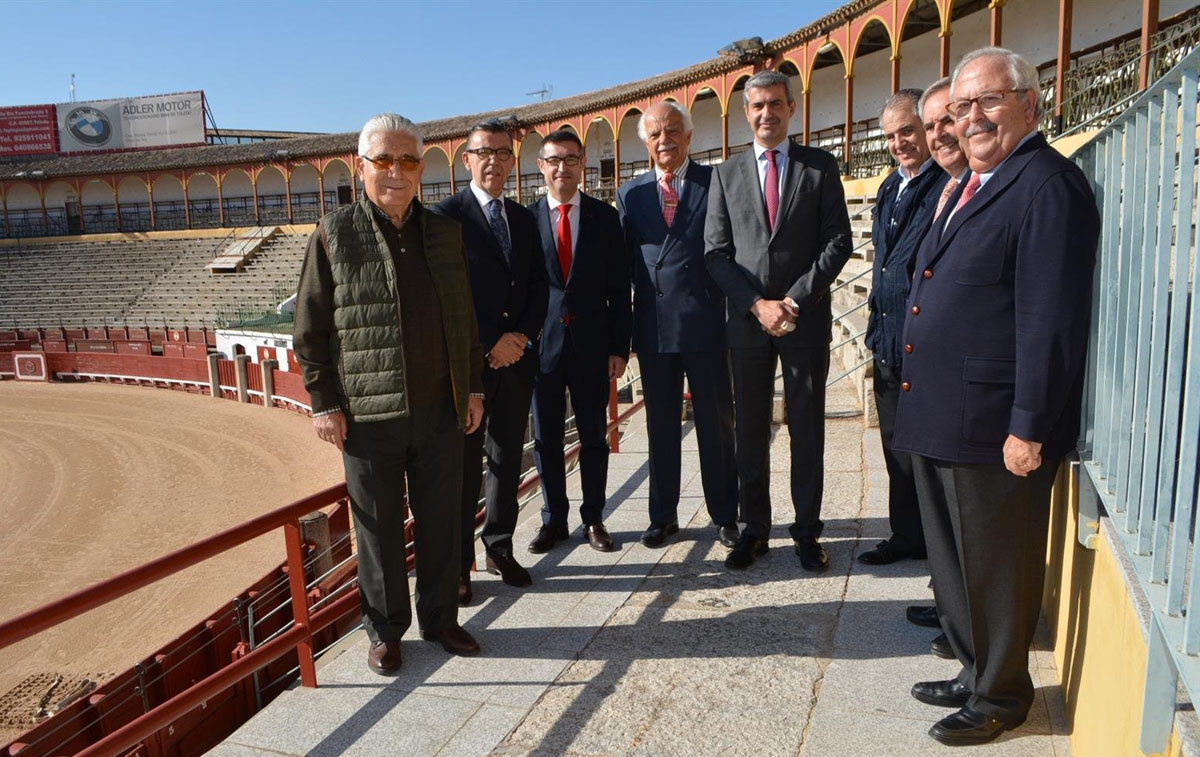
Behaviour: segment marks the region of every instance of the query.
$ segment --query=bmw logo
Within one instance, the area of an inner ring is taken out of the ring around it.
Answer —
[[[106,115],[102,112],[94,108],[83,106],[70,111],[66,117],[65,121],[68,131],[75,139],[84,144],[92,146],[100,146],[106,144],[113,137],[113,129]]]

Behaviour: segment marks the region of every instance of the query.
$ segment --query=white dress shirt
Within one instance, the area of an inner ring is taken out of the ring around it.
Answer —
[[[474,196],[480,205],[485,219],[490,222],[491,214],[488,206],[492,200],[500,200],[501,216],[503,220],[511,242],[511,228],[508,221],[505,206],[503,192],[499,198],[494,198],[472,180],[469,186]]]
[[[771,149],[778,150],[775,158],[778,170],[778,188],[781,204],[783,197],[783,190],[788,162],[788,153],[790,146],[790,139],[785,139],[780,144],[773,148],[762,147],[756,140],[753,145],[758,173],[760,188],[765,199],[765,188],[767,165],[766,150]]]
[[[565,203],[560,202],[547,192],[546,197],[550,216],[551,228],[555,233],[556,247],[557,245],[557,227],[559,216],[558,206],[566,204],[570,206],[567,215],[570,226],[572,259],[573,260],[577,246],[580,223],[580,208],[582,191],[578,191]]]

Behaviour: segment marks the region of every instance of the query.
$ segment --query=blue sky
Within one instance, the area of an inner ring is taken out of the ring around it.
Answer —
[[[0,106],[66,102],[71,73],[76,74],[77,100],[102,99],[203,89],[218,127],[310,131],[354,131],[373,113],[396,110],[417,121],[515,106],[538,100],[526,94],[549,85],[558,98],[663,73],[714,57],[717,49],[735,40],[756,35],[768,40],[792,32],[842,5],[845,0],[608,0],[594,3],[502,1],[485,3],[415,0],[395,2],[341,2],[256,0],[195,2],[0,0],[0,46],[6,62],[0,80]]]

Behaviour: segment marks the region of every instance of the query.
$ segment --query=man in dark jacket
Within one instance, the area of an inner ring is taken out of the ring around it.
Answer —
[[[1078,433],[1099,217],[1090,185],[1078,167],[1054,150],[1036,130],[1042,107],[1037,69],[1007,49],[983,48],[965,56],[953,75],[949,107],[973,174],[951,197],[918,252],[903,337],[905,356],[893,448],[911,453],[939,616],[951,648],[963,667],[955,679],[916,683],[911,694],[922,702],[958,709],[930,728],[931,737],[952,745],[983,743],[1024,722],[1035,696],[1027,661],[1043,594],[1050,493],[1060,461],[1073,447]]]
[[[569,390],[580,445],[579,462],[582,497],[580,512],[585,537],[594,550],[613,551],[614,543],[603,522],[609,451],[605,428],[610,381],[623,375],[630,348],[630,280],[617,213],[611,206],[577,190],[587,162],[581,141],[572,131],[560,130],[545,136],[539,149],[538,167],[546,181],[547,194],[532,206],[548,276],[550,294],[540,350],[540,368],[533,400],[535,459],[542,482],[542,525],[528,550],[543,553],[568,536],[568,506],[564,449],[566,395]]]
[[[411,623],[405,542],[405,492],[416,523],[417,615],[423,637],[456,654],[478,654],[479,644],[457,624],[456,581],[460,546],[457,507],[446,507],[446,492],[457,492],[461,483],[463,432],[473,432],[483,416],[482,364],[460,231],[456,224],[426,211],[415,198],[423,167],[421,133],[411,121],[391,113],[370,118],[360,133],[358,167],[366,193],[357,203],[327,213],[311,236],[300,276],[293,346],[311,399],[314,427],[319,436],[342,450],[358,545],[358,576],[364,626],[371,641],[367,664],[374,672],[392,676],[401,666],[400,638]]]
[[[693,130],[690,113],[680,104],[665,100],[648,108],[637,126],[648,153],[652,169],[621,188],[617,198],[635,285],[633,343],[644,389],[649,450],[649,526],[640,538],[645,546],[660,547],[678,528],[677,510],[681,483],[681,425],[684,376],[690,392],[705,503],[721,544],[732,549],[740,535],[737,524],[738,484],[735,456],[733,399],[725,335],[725,300],[704,266],[704,227],[712,168],[689,160],[688,152]]]
[[[866,344],[874,353],[873,382],[881,441],[889,479],[889,515],[891,536],[857,558],[870,564],[887,564],[903,558],[924,559],[926,554],[910,457],[891,448],[896,406],[900,392],[900,378],[903,353],[900,342],[904,304],[908,294],[912,258],[930,226],[939,193],[949,178],[931,159],[920,116],[916,110],[921,90],[905,89],[892,96],[881,111],[880,121],[890,154],[899,164],[898,170],[885,179],[879,188],[873,213],[872,240],[874,247],[873,276]]]
[[[547,276],[531,211],[504,196],[504,186],[515,165],[512,137],[503,123],[488,120],[471,129],[462,158],[473,179],[468,187],[439,203],[434,210],[461,223],[481,346],[484,356],[485,419],[478,430],[466,438],[462,498],[462,538],[459,603],[466,606],[471,600],[470,568],[474,558],[474,526],[483,476],[481,462],[486,451],[485,520],[481,536],[486,550],[486,569],[510,585],[520,587],[531,585],[531,575],[513,558],[512,537],[518,513],[517,496],[525,432],[538,362],[538,340],[548,304]]]

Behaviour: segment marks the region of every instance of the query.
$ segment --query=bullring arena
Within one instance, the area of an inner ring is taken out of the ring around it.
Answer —
[[[875,252],[872,237],[876,191],[895,168],[877,114],[890,94],[946,76],[965,53],[989,44],[1011,47],[1036,66],[1044,114],[1038,129],[1090,179],[1104,218],[1080,458],[1059,475],[1052,508],[1041,625],[1029,661],[1037,699],[1026,725],[978,751],[981,755],[1185,755],[1200,751],[1200,595],[1196,429],[1200,427],[1200,300],[1195,248],[1200,7],[1192,0],[855,0],[818,19],[794,3],[795,30],[777,39],[738,39],[696,64],[590,92],[426,121],[420,200],[427,206],[463,190],[470,180],[462,159],[472,124],[498,118],[512,134],[516,166],[503,192],[526,206],[547,194],[534,149],[551,130],[573,130],[586,147],[582,191],[607,202],[650,167],[637,118],[663,98],[687,106],[695,123],[689,159],[715,166],[749,149],[753,135],[741,109],[746,80],[767,68],[786,75],[797,100],[789,137],[835,156],[852,228],[853,253],[833,284],[824,512],[831,571],[800,577],[786,537],[747,573],[726,572],[705,511],[693,427],[685,424],[680,536],[659,552],[645,548],[648,455],[636,357],[612,389],[607,522],[619,549],[604,556],[585,548],[578,528],[555,554],[525,555],[536,582],[523,594],[480,572],[475,603],[458,616],[486,651],[479,659],[450,658],[409,631],[401,676],[383,681],[366,671],[340,453],[316,438],[291,343],[292,303],[306,242],[321,215],[361,198],[356,134],[214,128],[200,90],[101,102],[0,107],[0,138],[13,131],[40,147],[19,152],[0,142],[0,637],[0,757],[53,755],[574,754],[941,755],[925,732],[942,715],[908,696],[911,682],[957,671],[930,655],[932,632],[904,622],[906,605],[931,603],[928,569],[918,560],[869,568],[853,558],[889,533],[887,491],[865,334]],[[87,150],[78,141],[103,136],[96,113],[130,104],[150,112],[160,103],[193,112],[188,128],[158,144]],[[536,470],[524,471],[517,542],[529,542],[541,503]],[[788,485],[788,432],[773,427],[771,483],[778,506]]]
[[[314,436],[307,418],[290,412],[263,412],[261,408],[184,393],[117,386],[4,382],[0,389],[0,520],[8,525],[0,533],[0,573],[7,580],[0,596],[0,617],[8,618],[121,572],[341,480],[340,454]],[[277,535],[264,537],[0,652],[0,691],[9,692],[28,677],[48,674],[111,676],[148,651],[172,639],[279,563],[281,538]],[[0,736],[5,741],[26,730],[7,727]]]

